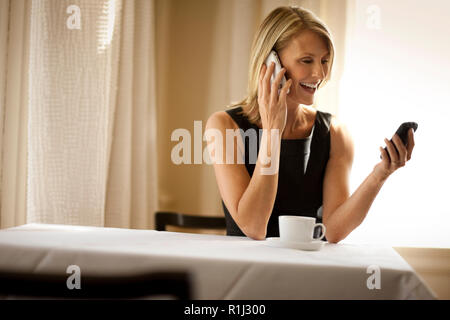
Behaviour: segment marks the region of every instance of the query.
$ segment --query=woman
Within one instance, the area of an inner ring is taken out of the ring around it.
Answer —
[[[258,155],[255,163],[251,163],[247,154],[251,147],[245,138],[245,163],[225,164],[225,152],[221,162],[215,159],[214,168],[227,222],[227,234],[245,236],[258,240],[279,236],[278,215],[300,215],[321,218],[326,228],[326,237],[329,242],[336,243],[343,239],[363,221],[373,201],[387,178],[410,159],[414,146],[413,130],[408,131],[407,148],[396,134],[391,141],[385,139],[387,151],[380,147],[381,160],[353,194],[349,196],[349,178],[354,152],[352,139],[345,127],[336,117],[311,107],[316,93],[330,78],[334,55],[333,43],[327,27],[313,14],[305,9],[294,7],[280,7],[271,12],[260,26],[253,43],[251,55],[247,98],[225,111],[214,113],[208,120],[206,129],[217,129],[225,138],[227,129],[256,129],[258,133]],[[272,49],[277,52],[283,68],[271,85],[270,80],[274,70],[274,64],[265,66],[264,62]],[[271,174],[265,174],[263,169],[273,165],[277,169]],[[281,90],[277,90],[283,75],[288,79]],[[239,149],[239,141],[233,141],[233,153]],[[280,133],[279,137],[271,136],[270,131],[274,129]],[[224,141],[223,150],[227,147]]]

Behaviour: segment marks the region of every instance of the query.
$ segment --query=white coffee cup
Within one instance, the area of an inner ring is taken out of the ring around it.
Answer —
[[[311,217],[297,216],[279,216],[279,229],[280,237],[281,241],[302,242],[310,242],[314,240],[321,240],[325,235],[326,231],[326,227],[321,223],[316,223],[316,219]],[[321,236],[317,238],[313,238],[314,229],[320,225],[322,232]]]

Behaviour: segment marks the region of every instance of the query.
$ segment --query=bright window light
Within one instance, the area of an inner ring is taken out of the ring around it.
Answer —
[[[450,248],[450,207],[447,202],[450,198],[450,130],[450,40],[450,1],[443,0],[425,1],[399,0],[394,1],[380,0],[358,0],[353,2],[353,10],[348,19],[353,28],[348,32],[344,72],[341,84],[339,107],[339,116],[351,131],[355,144],[355,159],[352,170],[351,191],[355,191],[379,161],[379,146],[385,147],[383,138],[391,138],[397,128],[402,122],[415,121],[419,125],[415,137],[415,146],[411,161],[394,173],[387,181],[375,200],[364,222],[345,239],[342,243],[374,243],[398,246],[433,247]]]

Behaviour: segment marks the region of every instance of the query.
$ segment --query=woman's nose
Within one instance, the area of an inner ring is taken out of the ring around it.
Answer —
[[[314,64],[313,71],[313,76],[316,77],[320,79],[324,79],[325,75],[324,65],[323,67],[322,63],[316,63],[318,64]]]

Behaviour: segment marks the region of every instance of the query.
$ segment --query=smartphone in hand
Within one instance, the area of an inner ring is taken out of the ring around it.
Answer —
[[[414,122],[405,122],[400,125],[396,132],[396,134],[398,134],[404,145],[407,146],[408,138],[408,132],[411,127],[414,131],[415,132],[417,130],[418,126],[418,124]]]
[[[281,70],[282,68],[281,62],[276,51],[272,50],[269,54],[265,62],[267,68],[272,64],[270,63],[275,62],[275,68],[271,78],[271,84],[274,82],[277,75]],[[278,89],[278,93],[279,95],[280,91],[286,82],[286,78],[284,75],[281,81]],[[288,92],[286,93],[289,93],[289,89]]]
[[[411,127],[414,131],[415,132],[417,130],[418,126],[418,124],[414,122],[405,122],[401,124],[397,130],[396,133],[398,135],[405,146],[406,147],[407,146],[408,138],[408,132]],[[386,147],[385,146],[385,151],[389,154]],[[392,138],[390,141],[392,142]],[[380,157],[381,159],[381,154]]]

